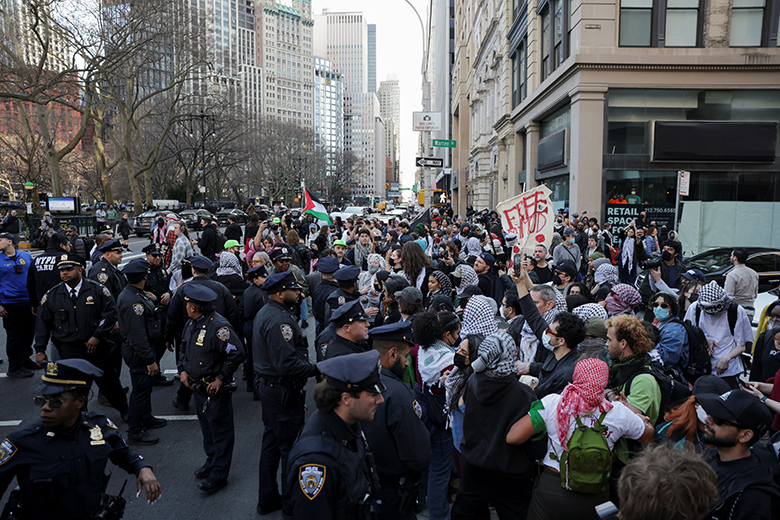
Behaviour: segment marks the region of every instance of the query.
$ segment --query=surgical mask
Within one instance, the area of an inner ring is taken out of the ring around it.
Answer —
[[[505,319],[506,319],[505,310],[506,309],[502,306],[499,310],[500,316]]]
[[[662,254],[662,258],[664,261],[668,261],[671,260],[672,256],[672,253],[666,250],[664,250]]]
[[[575,238],[569,238],[568,241],[571,245],[574,245],[575,243]]]
[[[557,347],[550,344],[552,338],[549,334],[545,332],[542,337],[542,342],[544,347],[549,351],[552,351]]]
[[[697,301],[699,296],[699,294],[697,293],[692,293],[690,297],[689,296],[689,301],[692,303]]]
[[[552,281],[554,285],[559,286],[563,283],[561,279],[557,274],[553,274],[552,278],[551,276],[551,281]]]
[[[368,266],[368,270],[369,274],[373,275],[374,274],[378,271],[378,266],[372,264]]]
[[[435,243],[439,243],[441,242],[441,238],[439,237],[435,237],[434,240]]]
[[[670,314],[670,310],[668,309],[663,308],[659,306],[659,307],[654,307],[653,312],[655,316],[659,321],[663,321],[669,318]]]
[[[465,370],[467,366],[466,360],[466,356],[460,353],[455,352],[454,357],[453,364],[460,370]]]
[[[698,421],[702,423],[706,424],[706,418],[708,417],[708,413],[701,406],[697,404],[696,407],[696,413]]]
[[[394,267],[395,265],[395,259],[391,257],[388,262],[388,263],[390,267]]]
[[[772,330],[775,334],[780,333],[780,322],[773,321],[769,321],[768,324],[768,330]]]

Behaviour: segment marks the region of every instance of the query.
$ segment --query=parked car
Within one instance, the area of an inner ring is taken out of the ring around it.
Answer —
[[[151,224],[157,217],[160,214],[167,218],[179,219],[178,215],[171,211],[164,210],[160,211],[148,211],[134,218],[133,227],[136,236],[142,237],[150,232]]]
[[[210,220],[214,220],[215,216],[205,209],[192,209],[188,210],[185,210],[179,213],[180,217],[186,221],[188,229],[193,230],[201,230],[200,218],[205,217]]]
[[[757,272],[759,276],[759,292],[766,292],[780,286],[780,251],[769,248],[747,247],[748,257],[746,265]],[[708,281],[715,280],[719,285],[724,286],[726,276],[733,267],[730,261],[730,255],[734,248],[727,248],[723,247],[709,250],[692,257],[686,261],[688,267],[701,270],[705,275]]]
[[[341,212],[334,212],[329,215],[332,221],[338,216],[341,220],[345,222],[347,218],[361,218],[369,216],[370,214],[369,208],[366,206],[348,206]]]
[[[216,216],[220,226],[224,226],[228,225],[228,219],[231,215],[236,217],[237,223],[244,224],[248,222],[249,216],[242,210],[235,208],[233,209],[225,209],[218,212]]]

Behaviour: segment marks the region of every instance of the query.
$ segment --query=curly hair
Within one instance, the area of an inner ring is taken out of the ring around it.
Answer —
[[[401,256],[401,260],[405,274],[410,280],[414,281],[426,267],[431,268],[432,266],[430,259],[424,252],[421,246],[415,242],[410,241],[403,245]]]
[[[435,341],[441,339],[444,332],[438,313],[432,310],[419,313],[414,316],[412,323],[412,332],[414,342],[424,348],[430,347]]]
[[[606,321],[607,328],[614,328],[617,340],[625,340],[634,353],[646,353],[651,351],[654,347],[653,339],[650,333],[639,318],[633,315],[624,314],[614,316]]]
[[[624,520],[653,520],[661,518],[669,520],[703,519],[718,498],[717,477],[713,468],[691,449],[680,450],[668,445],[659,445],[650,447],[640,453],[622,470],[618,484],[618,493],[620,500],[620,517]]]
[[[657,292],[650,300],[650,306],[652,309],[652,304],[660,297],[668,306],[669,304],[670,316],[678,315],[679,310],[679,306],[676,298],[672,295],[666,292]]]

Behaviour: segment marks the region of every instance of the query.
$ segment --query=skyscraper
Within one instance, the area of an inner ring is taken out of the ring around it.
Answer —
[[[341,74],[334,70],[330,60],[314,56],[313,60],[314,66],[314,115],[315,145],[324,152],[327,160],[326,175],[331,175],[337,167],[336,162],[344,148],[344,94]],[[330,182],[324,180],[320,185],[331,186]]]
[[[398,174],[399,168],[398,163],[400,156],[400,88],[398,79],[394,77],[389,77],[388,80],[380,82],[379,90],[377,92],[379,100],[381,117],[385,123],[385,138],[384,142],[385,156],[390,159],[392,166],[392,175],[388,178],[387,182],[398,182]]]
[[[368,30],[367,34],[368,38],[368,92],[376,92],[377,88],[376,77],[376,24],[368,24],[367,28]]]

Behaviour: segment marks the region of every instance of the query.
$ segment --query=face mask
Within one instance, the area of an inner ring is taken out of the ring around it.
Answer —
[[[554,274],[551,279],[551,280],[556,286],[560,286],[563,283],[560,277],[556,274]]]
[[[671,260],[672,256],[672,253],[666,250],[664,250],[662,254],[662,258],[664,261],[668,261]]]
[[[368,266],[368,271],[371,275],[375,274],[378,270],[378,266],[372,264]]]
[[[696,413],[698,421],[702,423],[706,424],[706,419],[708,415],[706,411],[699,405],[696,405]]]
[[[558,224],[562,224],[563,221],[559,219],[557,221]]]
[[[670,310],[669,309],[665,309],[659,306],[659,307],[654,307],[653,312],[655,316],[659,321],[663,321],[669,318],[670,314]]]
[[[184,280],[192,278],[192,269],[191,264],[187,263],[182,263],[182,268],[181,266],[182,274],[182,279]]]
[[[780,322],[769,321],[768,324],[768,329],[774,334],[780,333]]]
[[[499,311],[502,318],[506,319],[505,310],[506,309],[502,306]]]
[[[434,240],[435,243],[439,243],[441,242],[441,238],[439,237],[435,237]]]
[[[454,356],[454,365],[460,370],[464,370],[467,366],[466,360],[466,356],[460,353],[455,353]]]
[[[395,265],[395,259],[391,257],[388,262],[388,263],[390,267],[394,267]]]
[[[574,245],[575,243],[575,238],[569,238],[568,241],[571,245]]]
[[[692,303],[697,301],[699,296],[698,293],[692,293],[689,299],[690,302]]]
[[[542,342],[544,347],[549,351],[553,351],[556,347],[551,345],[551,336],[545,332],[542,337]]]

